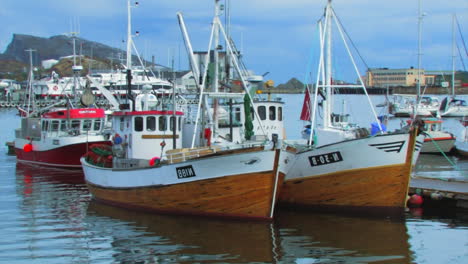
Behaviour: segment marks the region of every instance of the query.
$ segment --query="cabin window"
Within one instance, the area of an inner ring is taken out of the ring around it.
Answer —
[[[255,120],[255,115],[256,117],[255,112],[253,107],[250,107],[250,112],[252,121]]]
[[[143,131],[143,117],[135,117],[134,120],[134,130],[137,132],[139,132]]]
[[[80,124],[81,124],[80,120],[72,120],[71,124],[71,128],[74,130],[79,131],[80,129]]]
[[[43,121],[42,130],[44,131],[48,131],[49,125],[49,121]]]
[[[156,118],[153,116],[149,116],[148,118],[147,116],[146,123],[146,127],[147,131],[155,131],[156,129]]]
[[[167,129],[167,120],[166,116],[160,116],[159,119],[159,131],[166,131]]]
[[[271,120],[275,120],[276,118],[276,108],[274,106],[270,106],[269,109],[269,119]]]
[[[93,130],[96,131],[100,131],[101,129],[101,125],[102,121],[101,119],[98,119],[94,120],[94,126]]]
[[[174,124],[175,120],[173,116],[170,117],[170,121],[169,128],[170,126],[170,131],[174,131]]]
[[[283,120],[282,115],[282,107],[278,107],[278,120],[281,121]]]
[[[92,125],[92,120],[84,120],[83,123],[83,131],[89,131],[91,129]]]
[[[235,107],[237,108],[234,108],[234,123],[240,123],[241,121],[241,109],[239,107]]]
[[[125,120],[122,116],[120,119],[120,131],[124,131],[125,127]]]
[[[178,130],[181,131],[181,127],[182,117],[178,117]]]
[[[61,120],[60,125],[60,130],[62,131],[66,131],[67,129],[67,121],[65,120]]]
[[[59,129],[59,121],[57,120],[53,120],[51,124],[51,131],[53,132],[57,132]]]
[[[266,120],[266,107],[264,106],[259,106],[257,109],[258,114],[261,120]]]

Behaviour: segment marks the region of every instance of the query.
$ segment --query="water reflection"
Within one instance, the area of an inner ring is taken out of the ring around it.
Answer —
[[[289,261],[295,258],[297,263],[367,263],[371,262],[388,263],[411,263],[411,254],[409,249],[407,229],[404,221],[381,218],[369,218],[327,214],[316,214],[305,212],[298,212],[283,210],[277,216],[276,221],[280,231],[281,247],[284,254],[284,259]]]
[[[457,241],[457,246],[451,245],[459,251],[463,250],[466,240],[468,218],[466,214],[451,215],[446,212],[437,215],[432,211],[409,212],[406,219],[377,218],[315,213],[282,209],[277,211],[274,222],[255,222],[197,217],[160,215],[127,210],[101,204],[92,200],[84,182],[82,171],[59,170],[33,166],[17,165],[4,201],[0,210],[2,217],[0,221],[0,260],[5,260],[9,263],[223,263],[413,263],[430,262],[431,254],[443,262],[450,258],[440,252],[449,247],[433,238],[443,236],[446,240]],[[450,256],[463,256],[463,253],[454,253]]]
[[[229,263],[250,262],[275,262],[275,255],[273,243],[276,239],[273,224],[269,222],[251,222],[186,216],[188,217],[151,214],[131,211],[113,207],[92,201],[88,209],[88,220],[93,221],[95,230],[101,230],[105,227],[113,224],[117,221],[121,223],[117,229],[113,228],[111,237],[115,260],[119,262],[132,261],[148,261],[158,259],[164,262],[203,262],[220,261]],[[105,219],[101,216],[111,217]]]

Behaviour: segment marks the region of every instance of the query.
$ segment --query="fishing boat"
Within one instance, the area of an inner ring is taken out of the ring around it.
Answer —
[[[106,149],[101,146],[92,147],[89,153],[81,159],[86,182],[92,195],[96,200],[122,207],[169,213],[267,219],[272,217],[274,205],[277,180],[277,164],[280,152],[272,145],[256,142],[226,147],[208,146],[189,148],[180,148],[183,118],[184,113],[179,111],[167,111],[149,108],[141,108],[130,111],[116,111],[111,116],[114,134],[113,139],[113,147]],[[142,103],[148,105],[148,101],[141,100]],[[176,144],[168,144],[167,141],[172,141]]]
[[[177,100],[156,103],[152,94],[141,94],[128,102],[127,110],[112,112],[113,147],[109,149],[91,147],[91,151],[81,159],[87,184],[94,199],[117,206],[134,209],[176,214],[205,215],[212,216],[257,219],[271,219],[273,216],[279,182],[278,163],[280,152],[277,141],[251,140],[240,143],[213,144],[213,123],[217,123],[216,119],[207,127],[197,130],[197,124],[192,132],[195,138],[199,133],[194,131],[203,131],[206,141],[202,141],[187,148],[181,148],[184,129],[183,128],[185,114],[182,106],[176,104]],[[216,31],[221,28],[219,2],[215,1],[215,16],[212,24]],[[206,117],[211,107],[199,108],[197,113],[203,112]],[[206,72],[201,83],[201,87],[205,86]],[[202,88],[199,101],[204,101]]]
[[[451,133],[443,130],[442,128],[443,120],[439,118],[423,118],[424,126],[424,133],[426,136],[424,142],[422,146],[421,153],[425,153],[436,154],[446,153],[450,152],[453,148],[456,141],[456,137]]]
[[[90,144],[111,144],[105,132],[105,124],[106,116],[104,110],[99,108],[88,107],[94,103],[94,98],[89,93],[85,93],[81,98],[81,104],[84,105],[76,108],[71,100],[67,100],[66,102],[60,101],[50,106],[41,108],[29,107],[35,105],[33,96],[27,97],[30,101],[26,104],[28,108],[24,109],[19,108],[21,117],[21,127],[15,130],[15,134],[14,147],[18,162],[22,162],[54,167],[69,168],[81,168],[80,158],[87,152]],[[32,94],[32,87],[33,73],[31,69],[29,74],[28,89],[30,94]]]
[[[321,50],[316,86],[313,103],[308,88],[306,91],[301,119],[310,121],[310,125],[306,127],[307,143],[299,141],[287,140],[283,146],[281,157],[287,165],[280,163],[280,169],[285,175],[284,183],[281,189],[279,200],[282,204],[339,211],[386,212],[402,212],[405,207],[413,161],[413,156],[419,154],[419,150],[415,150],[416,141],[422,142],[423,136],[416,137],[417,130],[412,128],[405,130],[388,133],[379,121],[373,107],[372,111],[376,121],[372,131],[349,122],[350,115],[346,113],[337,114],[333,113],[333,95],[332,88],[340,86],[332,82],[331,47],[331,24],[336,15],[329,0],[324,17],[319,21]],[[323,89],[323,99],[320,103],[323,111],[323,126],[316,126],[316,118],[319,89]],[[359,86],[367,93],[362,81]],[[356,70],[357,77],[361,76]],[[338,29],[343,30],[338,24]]]

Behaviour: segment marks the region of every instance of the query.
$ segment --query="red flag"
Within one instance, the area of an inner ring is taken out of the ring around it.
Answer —
[[[305,93],[305,95],[302,109],[300,117],[300,120],[306,121],[310,121],[311,120],[311,116],[310,109],[311,111],[310,104],[311,106],[310,99],[310,95],[308,87],[307,86]]]

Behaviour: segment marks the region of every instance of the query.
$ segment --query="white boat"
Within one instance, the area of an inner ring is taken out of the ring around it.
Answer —
[[[456,55],[455,28],[456,17],[457,16],[453,15],[452,26],[453,41],[452,42],[452,71],[451,90],[451,95],[443,99],[441,104],[440,111],[442,117],[463,117],[468,116],[468,103],[464,99],[456,98],[455,85],[455,73],[456,75],[455,64]]]
[[[461,120],[460,121],[461,123],[464,127],[463,133],[461,139],[456,141],[454,146],[457,154],[464,157],[468,157],[468,117],[465,117]]]
[[[446,153],[450,152],[453,148],[456,141],[456,137],[451,133],[444,131],[442,127],[443,120],[439,118],[425,118],[421,120],[423,120],[424,124],[424,133],[426,137],[422,146],[421,153],[426,153],[437,154]]]
[[[148,95],[140,94],[134,102],[130,102],[130,110],[116,111],[111,115],[114,134],[114,142],[112,154],[112,163],[102,163],[100,157],[94,152],[81,159],[87,184],[93,197],[97,200],[118,206],[151,211],[181,214],[188,214],[243,218],[271,219],[273,215],[279,183],[278,163],[280,151],[277,147],[277,142],[250,141],[239,144],[232,142],[228,144],[211,144],[212,134],[207,132],[207,143],[187,148],[180,148],[183,136],[184,112],[178,110],[174,103],[172,109],[164,102],[148,101]],[[222,28],[219,16],[219,3],[215,1],[216,7],[213,27]],[[212,131],[212,125],[202,131]],[[195,138],[198,133],[192,131]],[[199,101],[204,101],[202,96]],[[107,152],[101,156],[107,156]],[[200,107],[198,113],[202,111]]]
[[[347,113],[337,114],[333,113],[333,94],[331,89],[339,86],[332,83],[331,46],[331,22],[337,17],[331,6],[331,1],[328,1],[324,18],[319,22],[320,28],[321,52],[317,77],[318,87],[324,89],[324,98],[321,102],[323,110],[323,127],[316,126],[316,120],[318,104],[318,89],[315,89],[313,104],[307,90],[301,119],[311,121],[310,130],[307,141],[286,141],[281,156],[285,164],[280,163],[280,169],[286,176],[280,193],[279,200],[283,204],[336,210],[340,211],[349,210],[370,212],[372,211],[401,212],[406,205],[406,201],[413,161],[413,156],[420,154],[415,149],[416,141],[422,142],[423,136],[416,137],[416,130],[404,131],[389,133],[385,132],[382,124],[376,122],[377,132],[372,136],[367,128],[361,128],[349,122]],[[374,119],[378,120],[375,110],[373,110]],[[359,85],[365,90],[365,86]],[[362,76],[357,72],[357,76]]]
[[[418,104],[416,105],[417,96],[408,94],[393,94],[393,99],[389,104],[389,113],[394,115],[396,117],[408,117],[414,115],[415,113],[419,116],[437,116],[440,107],[440,103],[438,98],[434,96],[421,96]],[[415,112],[417,108],[417,113]]]

